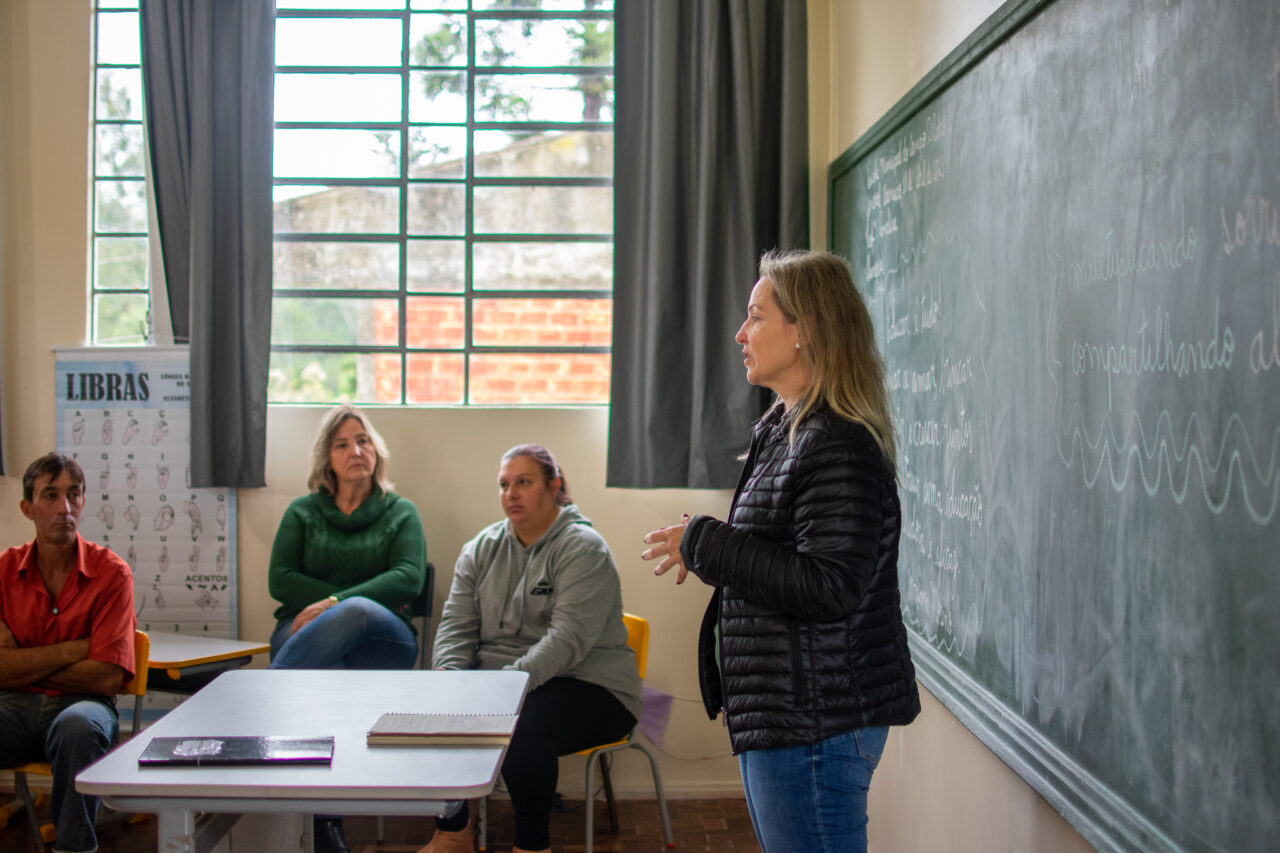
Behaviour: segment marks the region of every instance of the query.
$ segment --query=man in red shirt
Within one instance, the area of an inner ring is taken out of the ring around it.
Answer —
[[[74,779],[79,771],[107,753],[119,735],[114,696],[133,674],[135,617],[130,566],[108,549],[85,541],[76,532],[85,503],[83,470],[73,459],[51,452],[32,463],[23,476],[22,513],[35,524],[35,541],[0,553],[0,768],[36,761],[49,760],[53,773],[52,808],[57,835],[54,850],[76,853],[98,849],[94,823],[99,801],[75,792]]]

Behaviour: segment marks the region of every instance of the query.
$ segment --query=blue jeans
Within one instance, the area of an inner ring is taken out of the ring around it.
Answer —
[[[52,809],[56,831],[55,849],[70,851],[88,851],[97,848],[95,827],[99,799],[79,794],[74,787],[75,774],[105,755],[118,739],[118,720],[115,707],[110,701],[99,697],[57,696],[0,690],[0,767],[9,768],[35,761],[50,761],[53,776]]]
[[[867,795],[871,778],[887,742],[888,727],[880,726],[852,730],[812,745],[791,748],[745,751],[738,756],[749,811],[759,843],[764,853],[791,853],[796,850],[817,853],[866,853]]]
[[[411,669],[417,657],[418,647],[413,631],[399,616],[380,604],[364,597],[354,596],[330,607],[297,632],[290,635],[292,618],[280,619],[271,639],[270,668],[299,669]]]

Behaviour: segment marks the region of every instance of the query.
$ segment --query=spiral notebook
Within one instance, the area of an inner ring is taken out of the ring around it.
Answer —
[[[367,733],[367,743],[371,746],[505,746],[509,741],[519,717],[514,714],[450,714],[384,713]]]
[[[331,764],[334,742],[333,737],[308,738],[294,737],[246,737],[206,737],[202,738],[156,737],[150,741],[138,760],[141,766],[219,766],[281,764]]]

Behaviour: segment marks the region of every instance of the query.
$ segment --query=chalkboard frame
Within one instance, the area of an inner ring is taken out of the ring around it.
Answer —
[[[998,757],[1048,801],[1090,844],[1103,851],[1178,851],[1182,847],[983,686],[910,628],[909,643],[919,681]],[[948,88],[1056,0],[1008,0],[936,66],[828,167],[828,245],[837,252],[844,243],[838,228],[847,220],[838,209],[838,183],[884,142],[940,97]]]
[[[896,132],[991,52],[1055,0],[1008,0],[968,37],[929,72],[828,167],[828,213],[833,214],[837,196],[834,191],[837,183],[890,136]],[[828,246],[838,246],[838,225],[834,214],[828,216]]]

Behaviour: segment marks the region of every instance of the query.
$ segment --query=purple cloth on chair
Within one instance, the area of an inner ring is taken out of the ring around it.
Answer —
[[[642,686],[642,709],[640,718],[636,728],[655,745],[660,747],[668,724],[674,699],[673,695],[647,686]]]

